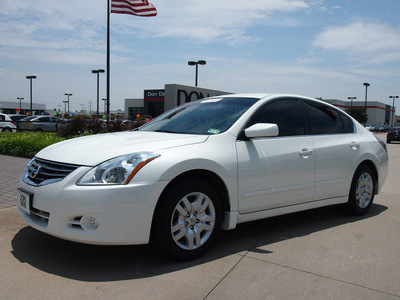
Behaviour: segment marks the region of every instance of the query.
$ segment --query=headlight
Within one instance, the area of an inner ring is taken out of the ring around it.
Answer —
[[[96,185],[119,184],[127,184],[140,169],[148,163],[161,155],[149,152],[139,152],[141,153],[136,153],[122,156],[109,160],[95,167],[89,171],[83,176],[80,179],[77,183],[77,185]]]

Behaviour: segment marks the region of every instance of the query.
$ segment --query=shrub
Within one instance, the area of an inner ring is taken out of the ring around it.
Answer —
[[[18,132],[16,133],[0,133],[0,154],[10,155],[15,156],[28,158],[32,158],[38,152],[44,148],[52,144],[65,140],[65,138],[60,137],[55,133],[33,132]]]

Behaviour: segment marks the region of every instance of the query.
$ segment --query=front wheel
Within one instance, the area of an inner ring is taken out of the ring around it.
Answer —
[[[180,183],[174,186],[166,192],[160,200],[160,204],[157,209],[154,222],[154,234],[153,238],[154,244],[170,255],[178,259],[183,260],[193,259],[201,255],[208,250],[211,245],[215,240],[220,230],[221,222],[221,212],[219,196],[211,186],[203,180],[191,179]]]
[[[367,166],[360,166],[356,171],[353,178],[351,186],[350,191],[347,207],[349,212],[355,215],[363,215],[369,210],[372,205],[375,193],[376,183],[376,178],[374,172]]]

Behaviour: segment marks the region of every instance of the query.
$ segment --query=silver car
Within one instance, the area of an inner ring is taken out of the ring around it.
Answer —
[[[20,120],[19,125],[19,129],[25,130],[36,131],[48,131],[53,132],[57,131],[59,125],[60,119],[55,117],[47,116],[30,116],[24,118]]]
[[[16,127],[12,120],[8,115],[1,113],[0,114],[0,131],[3,132],[14,132],[16,131]]]

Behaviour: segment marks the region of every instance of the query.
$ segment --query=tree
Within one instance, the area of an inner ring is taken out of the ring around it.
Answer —
[[[345,111],[354,118],[360,123],[363,124],[367,123],[368,119],[368,116],[364,108],[356,108],[353,107],[345,109],[347,110]]]

